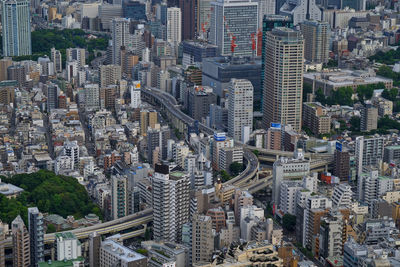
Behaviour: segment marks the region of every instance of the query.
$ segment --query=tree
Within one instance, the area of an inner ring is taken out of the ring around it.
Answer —
[[[316,96],[315,100],[318,102],[319,102],[323,105],[327,104],[326,103],[326,98],[321,88],[319,88],[316,92]]]
[[[307,102],[307,95],[310,93],[312,93],[312,87],[311,85],[307,83],[303,83],[303,102]]]
[[[350,130],[352,131],[356,131],[356,132],[360,131],[360,117],[356,116],[352,116],[354,117],[351,117],[349,121],[350,125]]]
[[[282,219],[282,224],[283,228],[290,232],[294,231],[295,230],[296,220],[296,216],[292,215],[287,213],[287,214],[284,215]]]
[[[56,231],[56,227],[52,224],[48,224],[47,227],[47,231],[46,232],[47,234],[51,233],[55,233]]]
[[[398,89],[396,88],[391,88],[393,89],[388,90],[390,89],[384,89],[384,91],[383,91],[381,96],[386,99],[387,99],[391,101],[396,101],[398,94]]]
[[[229,168],[231,175],[236,176],[240,174],[243,170],[243,164],[236,162],[232,162],[234,163],[231,163]]]
[[[225,182],[230,180],[231,179],[233,178],[224,170],[221,170],[220,173],[221,178],[222,182]]]
[[[254,150],[252,151],[254,155],[256,155],[257,158],[259,155],[259,151],[258,150]]]

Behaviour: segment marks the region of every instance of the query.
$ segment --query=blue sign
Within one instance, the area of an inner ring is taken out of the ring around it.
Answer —
[[[341,153],[342,151],[342,143],[338,142],[336,142],[336,150],[340,151]]]
[[[279,123],[271,123],[270,127],[273,128],[281,129],[281,124]]]

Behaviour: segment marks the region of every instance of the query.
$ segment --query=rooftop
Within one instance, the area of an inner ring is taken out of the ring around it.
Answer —
[[[78,257],[78,258],[73,260],[57,261],[53,261],[43,262],[39,263],[39,267],[70,267],[75,265],[72,263],[78,261],[83,262],[84,260],[84,258],[82,257]]]
[[[1,182],[1,178],[0,180],[0,194],[5,195],[5,196],[12,195],[20,193],[24,191],[25,190],[14,185]]]
[[[146,257],[138,253],[137,253],[122,245],[113,240],[108,239],[104,241],[103,240],[101,247],[104,250],[111,254],[129,263],[130,262],[137,261],[143,259],[147,258]]]

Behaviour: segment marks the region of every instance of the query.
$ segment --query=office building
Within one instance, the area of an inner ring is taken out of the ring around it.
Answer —
[[[259,21],[258,16],[258,12],[259,5],[258,1],[248,0],[217,0],[211,3],[210,36],[209,41],[213,44],[218,46],[218,54],[221,56],[237,55],[235,56],[251,56],[254,52],[250,44],[251,40],[251,34],[257,34]],[[233,52],[232,50],[231,43],[232,41],[236,44]]]
[[[132,250],[109,238],[102,242],[101,241],[100,254],[99,267],[107,267],[116,265],[131,267],[138,267],[147,266],[147,257]]]
[[[122,66],[113,64],[114,65],[104,65],[100,66],[100,84],[101,88],[104,88],[109,86],[110,85],[118,85],[121,79],[121,67]]]
[[[212,88],[207,86],[196,86],[189,89],[188,96],[188,114],[194,119],[200,121],[205,118],[209,115],[209,109],[210,105],[217,103],[217,95],[214,93]]]
[[[116,219],[124,217],[128,215],[128,182],[126,177],[117,175],[116,176],[112,176],[111,181],[111,201],[112,219]]]
[[[220,170],[220,153],[221,149],[226,148],[230,148],[234,146],[234,142],[232,138],[227,138],[225,133],[214,133],[214,136],[212,142],[212,166],[214,170]]]
[[[100,265],[100,249],[102,240],[100,235],[99,235],[95,232],[93,232],[89,234],[89,266],[92,267],[96,267]]]
[[[366,106],[362,107],[361,112],[360,130],[366,132],[377,129],[378,119],[378,109],[371,104],[366,104]]]
[[[384,143],[384,137],[368,137],[360,136],[356,138],[355,156],[356,162],[357,175],[361,175],[363,171],[363,167],[372,166],[378,165],[379,161],[383,159]]]
[[[254,96],[255,106],[260,105],[261,102],[262,92],[260,75],[261,71],[261,60],[258,58],[252,60],[246,57],[244,58],[235,58],[217,57],[215,58],[207,58],[203,59],[202,67],[202,85],[213,87],[216,94],[221,97],[224,97],[227,92],[232,78],[249,80],[252,84],[254,89]]]
[[[316,135],[325,134],[329,134],[331,129],[331,118],[328,114],[328,110],[318,102],[308,102],[303,104],[303,116],[302,114],[303,121],[303,125],[309,129],[310,129],[312,133]]]
[[[245,143],[249,140],[249,137],[253,130],[253,92],[254,88],[249,80],[241,79],[231,79],[228,95],[228,135],[237,141]]]
[[[263,0],[259,1],[259,28],[260,26],[260,29],[263,24],[264,16],[266,16],[275,15],[276,5],[276,1],[272,0]]]
[[[13,104],[14,103],[15,95],[15,91],[14,87],[0,87],[0,104],[7,105]]]
[[[30,247],[31,261],[31,266],[37,266],[39,263],[44,261],[44,234],[43,215],[39,211],[37,207],[28,208],[28,218]]]
[[[341,181],[348,181],[350,178],[350,155],[348,151],[345,151],[335,150],[334,155],[334,163],[333,174],[338,177]]]
[[[300,24],[300,25],[304,40],[304,58],[309,61],[315,63],[327,63],[329,58],[329,26],[328,22],[314,21],[307,20]]]
[[[82,48],[70,48],[66,49],[66,61],[68,61],[68,62],[76,60],[78,64],[78,68],[84,67],[86,64],[86,50]]]
[[[181,9],[176,7],[169,7],[167,10],[167,41],[172,44],[176,45],[180,43],[182,39],[182,16]]]
[[[139,108],[141,104],[141,85],[139,81],[135,81],[128,87],[130,88],[131,100],[130,107],[136,109],[134,108]]]
[[[153,165],[154,165],[158,162],[167,158],[167,141],[170,137],[170,129],[168,126],[164,126],[159,129],[157,129],[149,128],[146,133],[147,135],[147,150],[148,162]],[[153,152],[158,151],[159,154],[155,155]]]
[[[100,93],[98,84],[86,84],[84,87],[84,97],[85,109],[88,110],[98,110],[100,107]]]
[[[398,162],[400,159],[400,146],[386,146],[384,149],[384,162],[389,163],[394,162]]]
[[[8,80],[12,80],[17,81],[18,87],[22,87],[26,86],[26,78],[27,72],[24,66],[22,65],[11,65],[11,66],[7,68],[7,70]]]
[[[195,214],[192,219],[192,263],[194,264],[200,262],[210,262],[214,249],[214,238],[212,232],[213,227],[212,226],[212,221],[210,216]]]
[[[197,1],[197,5],[196,22],[197,36],[201,37],[201,39],[207,39],[208,35],[208,31],[210,26],[211,8],[211,0],[199,0]]]
[[[266,37],[266,33],[277,27],[286,27],[290,28],[293,27],[293,21],[291,17],[290,16],[274,15],[265,15],[264,17],[263,15],[262,32],[262,36],[261,55],[262,59],[261,70],[261,88],[263,88],[264,78],[265,61]]]
[[[2,9],[2,30],[3,52],[3,56],[7,57],[18,56],[31,55],[32,51],[31,44],[31,35],[30,12],[30,1],[24,0],[7,0],[1,2]]]
[[[129,47],[129,46],[131,39],[131,35],[129,30],[130,26],[130,20],[126,18],[114,18],[112,21],[111,31],[112,33],[112,64],[119,65],[120,67],[121,63],[121,47],[125,47],[125,48]]]
[[[237,146],[233,146],[235,147],[224,147],[219,150],[219,159],[218,166],[219,170],[224,170],[229,172],[230,168],[230,165],[235,162],[240,163],[238,164],[243,164],[243,147]]]
[[[53,47],[51,50],[51,61],[53,62],[54,66],[54,72],[57,73],[61,73],[62,71],[62,57],[61,52]]]
[[[58,99],[59,89],[57,85],[53,84],[49,84],[44,87],[47,87],[47,111],[50,112],[54,109],[58,108]]]
[[[280,189],[282,181],[287,180],[298,179],[303,177],[309,174],[310,168],[310,162],[304,158],[303,152],[299,148],[294,154],[294,158],[285,158],[283,157],[277,160],[273,165],[273,199],[275,206],[279,206],[280,198],[281,200],[280,193]]]
[[[178,5],[181,11],[181,15],[182,19],[181,22],[182,36],[181,40],[194,40],[197,34],[197,27],[198,27],[196,13],[199,4],[198,1],[192,0],[179,0],[179,5]]]
[[[73,164],[73,168],[74,170],[78,170],[79,168],[79,148],[78,141],[65,141],[63,145],[63,154],[71,158]]]
[[[122,1],[122,5],[123,15],[124,18],[129,18],[135,21],[145,21],[147,20],[146,11],[146,4],[139,1],[135,1],[129,0],[131,1]]]
[[[326,258],[341,255],[343,250],[343,227],[345,226],[342,214],[338,211],[333,210],[326,216],[321,219],[321,224],[319,234],[319,255],[326,259]]]
[[[111,4],[105,3],[103,2],[99,7],[99,15],[101,27],[102,30],[108,30],[112,31],[112,20],[115,18],[119,18],[123,16],[122,4]]]
[[[322,11],[317,5],[315,0],[301,0],[295,1],[291,0],[287,0],[280,9],[279,14],[286,16],[291,16],[293,20],[294,25],[298,25],[306,20],[312,20],[321,21],[322,17]]]
[[[303,80],[303,50],[304,44],[301,32],[282,27],[278,27],[267,33],[266,44],[264,79],[263,100],[263,123],[266,128],[270,127],[271,123],[279,123],[282,125],[291,125],[295,131],[301,131],[302,102]],[[290,61],[290,65],[285,63]]]
[[[0,59],[0,81],[3,81],[8,80],[8,73],[7,71],[8,67],[12,66],[13,63],[12,58],[9,58],[8,57]]]
[[[76,259],[82,256],[82,250],[80,241],[79,241],[73,233],[69,232],[62,232],[60,233],[55,233],[56,241],[56,255],[57,261],[72,260]]]
[[[204,58],[212,57],[216,57],[217,55],[217,46],[211,44],[199,42],[191,41],[185,41],[183,42],[182,43],[183,54],[182,63],[185,68],[186,67],[193,65],[197,65],[201,64]]]
[[[144,111],[140,111],[140,129],[142,137],[147,135],[147,131],[150,126],[153,130],[158,122],[158,115],[157,111],[153,110],[149,111],[150,110],[142,110]]]
[[[11,223],[12,238],[13,248],[13,266],[18,267],[23,267],[30,266],[31,262],[31,253],[30,251],[31,247],[30,240],[30,236],[28,230],[19,214]]]
[[[178,171],[173,171],[170,173],[168,166],[156,164],[155,167],[155,172],[152,180],[153,206],[154,234],[154,239],[157,241],[162,241],[180,242],[182,239],[182,226],[189,221],[189,199],[190,179],[188,174]]]

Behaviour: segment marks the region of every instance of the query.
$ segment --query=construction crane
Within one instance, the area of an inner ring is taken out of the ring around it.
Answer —
[[[231,53],[231,57],[233,57],[235,48],[237,47],[237,45],[235,41],[236,41],[236,36],[235,36],[230,32],[229,27],[226,21],[226,17],[224,15],[223,20],[224,18],[224,24],[227,34],[230,39]]]

